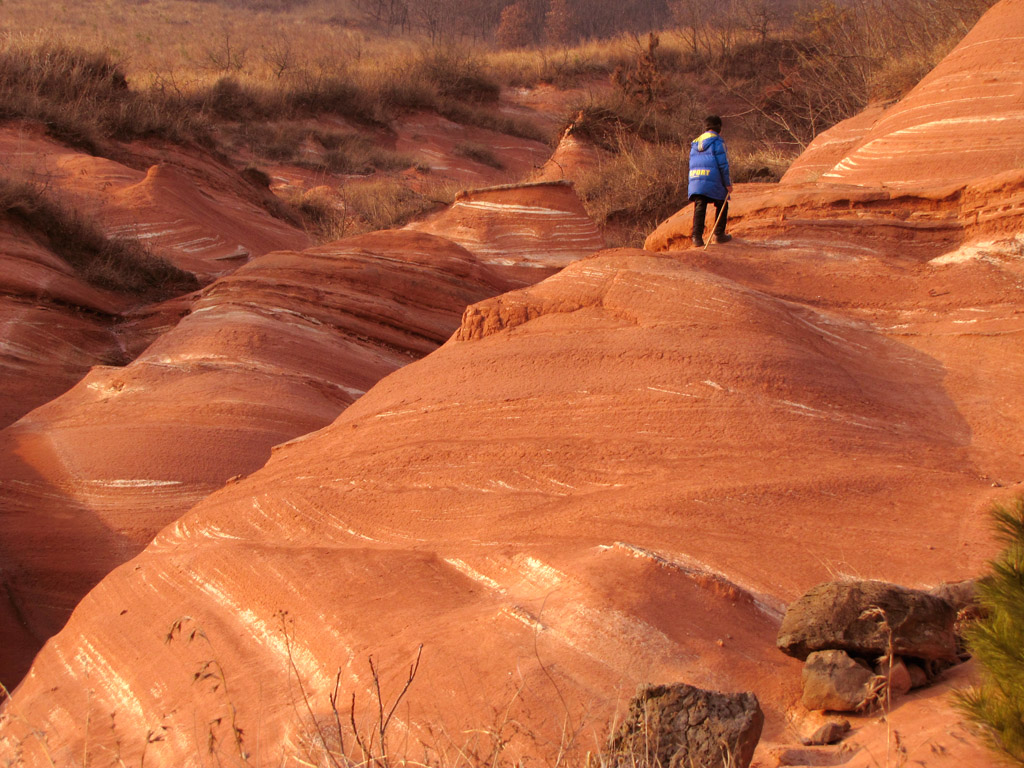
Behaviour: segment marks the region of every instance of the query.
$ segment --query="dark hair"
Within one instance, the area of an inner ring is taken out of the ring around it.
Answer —
[[[720,132],[722,128],[722,120],[720,116],[716,115],[710,115],[706,117],[704,122],[706,130]]]

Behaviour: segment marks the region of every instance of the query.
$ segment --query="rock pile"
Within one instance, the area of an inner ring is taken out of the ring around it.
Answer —
[[[871,708],[887,698],[904,695],[912,689],[927,685],[941,669],[958,661],[957,636],[955,630],[957,610],[945,597],[878,581],[840,581],[819,584],[789,606],[780,628],[777,645],[784,653],[804,661],[802,704],[809,710],[862,711]]]

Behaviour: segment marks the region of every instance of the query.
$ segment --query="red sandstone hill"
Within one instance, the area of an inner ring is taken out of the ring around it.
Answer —
[[[92,365],[117,361],[122,354],[113,319],[130,305],[130,298],[111,294],[88,285],[71,267],[22,228],[10,222],[0,222],[0,335],[0,427],[8,425],[28,411],[65,391]]]
[[[911,184],[943,185],[964,182],[1019,168],[1024,152],[1024,105],[1021,100],[1020,63],[1020,41],[1024,35],[1024,4],[1019,0],[1002,0],[996,9],[985,15],[955,50],[897,104],[886,110],[875,108],[820,135],[786,175],[784,182],[815,180],[873,186]]]
[[[390,374],[320,431],[277,447],[264,467],[208,496],[82,599],[64,630],[48,641],[4,710],[0,749],[31,764],[138,762],[172,766],[234,760],[277,766],[287,754],[317,765],[333,742],[317,729],[334,721],[329,696],[337,691],[343,718],[353,693],[359,723],[372,723],[372,654],[392,698],[421,642],[424,664],[392,731],[410,759],[491,749],[507,741],[507,755],[555,756],[571,735],[570,756],[598,748],[607,723],[639,682],[681,680],[721,690],[754,690],[768,715],[758,765],[801,764],[772,750],[794,742],[799,665],[773,648],[781,607],[816,582],[844,574],[924,585],[978,574],[992,549],[985,512],[990,501],[1022,488],[1024,270],[1019,254],[1021,174],[904,178],[916,184],[895,190],[882,184],[898,175],[884,154],[861,161],[857,185],[822,182],[736,190],[734,243],[705,251],[672,249],[688,240],[688,210],[659,228],[644,250],[605,251],[573,263],[544,281],[468,307],[454,337],[423,359]],[[931,768],[982,768],[992,760],[958,724],[943,696],[971,671],[960,669],[938,687],[909,696],[884,724],[858,719],[852,768],[886,764],[885,742],[895,728],[910,759]],[[997,61],[1003,39],[976,32],[942,65],[967,77],[974,56]],[[979,30],[1014,29],[1021,0],[1002,0],[979,24]],[[964,121],[964,139],[975,148],[989,124]]]
[[[267,460],[272,446],[322,427],[384,375],[431,351],[451,334],[465,305],[500,291],[503,282],[465,250],[446,239],[410,232],[380,232],[301,252],[277,252],[260,258],[208,287],[192,305],[190,314],[125,368],[96,367],[67,394],[38,409],[0,433],[0,501],[5,511],[0,523],[5,588],[19,618],[5,632],[20,627],[25,636],[17,644],[8,636],[0,675],[5,680],[18,680],[43,641],[61,628],[77,601],[103,576],[141,550],[158,531],[233,476],[253,472]],[[54,552],[67,561],[55,569]]]
[[[558,180],[482,188],[460,193],[451,206],[424,221],[413,223],[407,228],[439,235],[458,243],[469,250],[515,287],[533,284],[553,274],[570,263],[604,247],[604,240],[598,227],[588,215],[570,183]]]
[[[179,150],[138,146],[130,159],[137,166],[161,159],[147,171],[64,147],[45,137],[40,126],[15,122],[0,128],[0,154],[5,158],[4,177],[35,183],[63,203],[76,206],[112,236],[133,235],[158,255],[205,280],[232,271],[252,257],[275,249],[308,247],[306,234],[276,219],[259,205],[260,193],[219,162]],[[93,287],[35,237],[10,221],[0,225],[0,318],[0,371],[0,426],[8,425],[32,409],[55,398],[81,379],[90,366],[126,363],[188,311],[188,298],[156,306],[148,305],[144,297],[111,293]]]

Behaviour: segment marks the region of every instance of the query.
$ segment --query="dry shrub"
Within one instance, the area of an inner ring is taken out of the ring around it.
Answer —
[[[311,233],[321,242],[328,242],[342,237],[376,230],[397,228],[420,216],[453,202],[460,185],[449,180],[418,179],[418,188],[413,188],[410,178],[383,175],[368,180],[349,183],[337,189],[319,187],[288,197],[288,202],[302,214]]]
[[[286,122],[247,123],[238,128],[238,139],[248,147],[256,156],[268,160],[282,162],[291,162],[300,158],[303,145],[314,134],[312,130],[300,124]]]
[[[438,114],[460,124],[483,128],[507,135],[547,143],[552,137],[532,122],[502,114],[493,110],[453,100],[444,100],[437,105]]]
[[[456,155],[472,160],[496,169],[503,169],[504,165],[496,156],[491,149],[481,144],[473,142],[465,141],[456,145],[453,150]]]
[[[647,142],[658,143],[667,142],[677,144],[695,133],[699,126],[699,108],[695,102],[691,102],[677,112],[669,113],[632,102],[621,94],[607,93],[591,97],[586,102],[574,105],[571,109],[573,132],[578,136],[592,142],[606,151],[616,153],[621,150],[623,137],[635,137]]]
[[[440,97],[462,101],[481,103],[497,101],[500,94],[500,84],[486,72],[483,60],[470,52],[459,48],[435,47],[424,49],[412,63],[409,73],[413,79],[421,77],[431,84]]]
[[[336,173],[365,175],[379,170],[386,171],[402,170],[416,165],[413,157],[390,149],[373,138],[354,132],[325,131],[296,122],[277,122],[273,123],[252,123],[239,126],[238,138],[255,155],[266,160],[290,163],[302,167],[328,170]]]
[[[528,87],[543,83],[566,89],[609,76],[618,66],[627,62],[629,57],[619,41],[601,42],[593,41],[583,45],[556,48],[548,47],[492,52],[486,58],[488,68],[496,79],[503,83],[518,87]]]
[[[601,225],[611,230],[612,238],[620,245],[641,245],[646,234],[663,220],[684,206],[687,200],[688,157],[679,145],[634,142],[629,145],[624,142],[616,156],[583,176],[577,186],[590,215]]]
[[[416,162],[414,158],[382,146],[377,142],[360,134],[335,134],[326,136],[316,136],[321,144],[326,147],[331,144],[320,165],[335,173],[350,174],[368,174],[378,170],[383,171],[394,171],[413,167]]]
[[[795,151],[783,149],[775,145],[760,142],[753,144],[741,142],[731,142],[729,151],[731,180],[735,183],[770,183],[779,181],[798,155]]]
[[[797,16],[795,25],[777,37],[766,49],[771,67],[760,66],[738,83],[730,79],[729,62],[762,60],[742,52],[737,45],[705,63],[725,87],[748,102],[761,116],[767,134],[805,146],[819,133],[842,120],[856,115],[871,101],[894,100],[903,96],[957,44],[994,0],[818,0]]]
[[[345,216],[352,222],[354,231],[367,231],[399,227],[428,212],[453,202],[459,186],[451,182],[438,182],[428,185],[422,190],[411,189],[407,181],[392,177],[383,177],[367,182],[347,185],[339,191]]]
[[[206,122],[192,111],[176,108],[157,92],[141,95],[130,89],[123,68],[107,55],[58,45],[23,47],[13,44],[8,37],[0,46],[0,118],[26,118],[45,123],[51,135],[72,145],[95,151],[99,143],[105,138],[128,139],[157,135],[174,141],[209,140]]]
[[[200,111],[210,113],[221,120],[228,121],[248,122],[271,119],[282,114],[286,106],[280,94],[270,90],[258,88],[250,84],[244,84],[232,77],[221,77],[207,91],[198,93],[195,102],[195,107]]]
[[[138,240],[129,238],[109,238],[88,218],[38,185],[0,177],[0,217],[18,225],[62,259],[90,284],[106,289],[133,294],[154,299],[180,294],[199,288],[195,276],[150,253]]]
[[[310,75],[306,74],[293,84],[285,86],[282,102],[288,109],[289,114],[280,116],[331,114],[347,117],[364,124],[377,125],[384,123],[383,109],[379,106],[386,93],[376,96],[368,89],[345,77],[337,75]]]

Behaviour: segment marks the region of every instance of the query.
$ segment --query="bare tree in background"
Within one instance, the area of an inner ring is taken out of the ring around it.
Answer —
[[[547,42],[562,45],[567,45],[578,40],[578,20],[575,8],[569,0],[551,0],[545,18],[545,38]]]
[[[396,29],[404,31],[409,27],[410,18],[408,0],[352,0],[354,7],[363,14],[377,26],[392,31]]]
[[[416,0],[412,14],[413,23],[419,28],[426,32],[432,43],[440,40],[453,38],[459,30],[459,22],[462,17],[462,3],[458,0]]]

